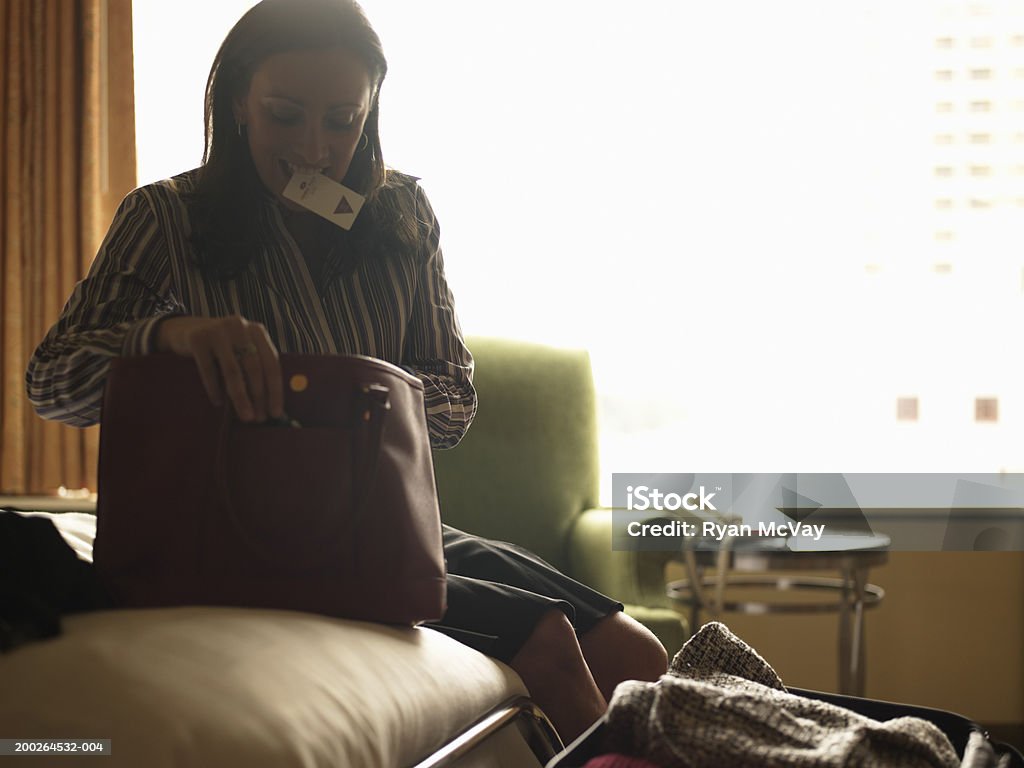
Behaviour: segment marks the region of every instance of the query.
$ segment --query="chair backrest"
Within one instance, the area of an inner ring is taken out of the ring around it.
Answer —
[[[599,475],[595,394],[589,356],[585,351],[560,349],[512,340],[471,337],[466,341],[476,361],[474,380],[479,399],[478,414],[462,442],[455,449],[433,452],[442,518],[447,523],[477,535],[514,542],[533,551],[559,568],[567,568],[566,535],[578,513],[597,504]]]

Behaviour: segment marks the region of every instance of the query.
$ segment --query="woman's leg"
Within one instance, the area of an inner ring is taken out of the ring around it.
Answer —
[[[523,680],[532,698],[547,715],[563,740],[567,744],[603,715],[607,705],[601,690],[590,671],[571,623],[561,610],[553,609],[544,614],[524,644],[509,663]]]
[[[579,638],[579,643],[593,679],[606,700],[610,700],[613,691],[620,681],[629,680],[657,681],[667,670],[668,659],[665,649],[653,633],[634,619],[619,611],[602,619]]]
[[[465,630],[495,637],[498,642],[486,652],[511,664],[566,741],[571,740],[604,713],[608,698],[618,683],[626,679],[656,680],[667,670],[666,652],[652,633],[620,611],[621,605],[566,576],[530,552],[509,543],[481,539],[445,525],[444,542],[449,575],[447,613],[440,628]],[[584,626],[591,627],[578,638],[560,603],[571,605]]]

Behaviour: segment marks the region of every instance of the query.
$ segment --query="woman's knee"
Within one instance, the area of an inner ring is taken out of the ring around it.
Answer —
[[[604,618],[580,638],[581,647],[596,677],[614,677],[620,680],[631,679],[655,681],[667,671],[668,657],[665,648],[650,630],[621,611]]]
[[[558,666],[563,665],[566,657],[582,659],[581,650],[572,625],[568,618],[561,610],[553,609],[546,612],[535,625],[531,633],[513,660],[524,658],[539,664]]]

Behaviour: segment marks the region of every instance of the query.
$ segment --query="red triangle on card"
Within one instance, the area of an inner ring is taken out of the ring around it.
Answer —
[[[353,210],[348,202],[346,197],[343,195],[340,201],[334,212],[335,214],[344,213],[353,213]]]

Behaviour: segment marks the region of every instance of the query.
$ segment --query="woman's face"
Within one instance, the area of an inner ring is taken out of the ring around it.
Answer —
[[[246,136],[253,161],[262,182],[288,209],[303,210],[301,206],[281,196],[295,170],[316,170],[339,182],[344,178],[361,139],[364,124],[371,107],[372,85],[368,70],[355,55],[341,48],[280,53],[269,57],[253,74],[247,96],[235,103],[236,119],[246,126]]]

